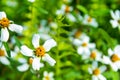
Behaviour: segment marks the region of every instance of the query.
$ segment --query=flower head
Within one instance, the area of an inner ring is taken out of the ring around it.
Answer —
[[[0,12],[0,22],[1,32],[1,36],[0,40],[6,42],[7,42],[9,38],[9,34],[8,29],[11,31],[19,33],[21,33],[23,29],[22,26],[16,24],[12,24],[11,22],[6,16],[5,12]]]
[[[49,72],[49,73],[46,71],[44,71],[44,73],[43,77],[44,75],[43,80],[54,80],[53,76],[54,76],[53,72]]]

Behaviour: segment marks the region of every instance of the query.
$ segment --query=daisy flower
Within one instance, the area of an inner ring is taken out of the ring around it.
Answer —
[[[9,34],[8,29],[11,31],[19,33],[21,33],[23,29],[22,26],[16,24],[12,24],[11,22],[6,16],[5,12],[0,12],[0,23],[1,31],[1,35],[0,40],[6,42],[7,42],[9,38]]]
[[[108,64],[111,66],[114,71],[118,71],[119,68],[120,70],[120,45],[118,45],[113,49],[115,50],[109,49],[108,50],[108,56],[103,56],[103,63]]]
[[[33,36],[32,43],[34,47],[34,50],[33,50],[29,48],[25,45],[21,46],[21,52],[23,55],[33,57],[32,67],[35,69],[39,70],[40,65],[41,66],[40,62],[41,58],[42,60],[47,62],[52,66],[54,66],[56,62],[53,58],[48,55],[50,54],[47,54],[48,50],[49,52],[51,48],[55,46],[56,46],[56,42],[52,39],[50,39],[46,41],[45,42],[42,47],[40,44],[39,46],[39,42],[40,38],[39,34],[34,34]]]
[[[114,13],[111,9],[110,13],[113,19],[114,20],[110,20],[110,22],[113,28],[120,27],[120,11],[118,10],[117,9]]]
[[[72,12],[73,11],[73,7],[71,6],[69,6],[64,4],[60,7],[62,8],[56,11],[57,16],[58,15],[65,15],[67,19],[68,19],[73,22],[77,21],[76,20],[74,16],[69,12]]]
[[[83,24],[92,26],[96,28],[97,26],[98,28],[98,24],[95,18],[93,18],[86,14],[83,19]]]
[[[0,50],[0,62],[5,65],[9,65],[10,63],[8,59],[6,58],[8,57],[7,52],[4,46],[4,44],[3,46],[0,42],[0,47],[1,45]]]
[[[77,50],[78,54],[83,56],[90,55],[90,50],[95,49],[95,43],[90,43],[89,41],[89,37],[83,37],[85,38],[81,40],[77,39],[76,39],[75,43],[78,47]]]
[[[44,71],[44,75],[42,76],[44,76],[42,80],[54,80],[53,75],[54,77],[54,73],[53,72],[49,72],[49,73],[46,71]]]
[[[98,67],[98,62],[94,61],[92,64],[92,67],[90,68],[88,68],[89,73],[92,75],[92,80],[106,80],[106,78],[101,74],[106,70],[106,66],[102,66]]]

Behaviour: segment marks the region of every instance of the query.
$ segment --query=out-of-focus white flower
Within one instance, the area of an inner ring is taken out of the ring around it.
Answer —
[[[95,27],[98,27],[98,24],[95,18],[93,18],[86,14],[83,19],[83,24],[88,25]]]
[[[34,0],[28,0],[28,1],[33,3],[34,2],[36,1]]]
[[[118,45],[113,49],[115,50],[109,49],[108,48],[108,52],[109,56],[103,56],[103,63],[108,64],[111,66],[114,71],[118,71],[119,68],[120,70],[120,45]]]
[[[19,25],[15,24],[11,24],[11,21],[7,19],[6,14],[5,12],[0,12],[0,23],[1,31],[1,35],[0,40],[6,42],[7,42],[9,38],[9,34],[8,29],[11,31],[19,33],[21,33],[23,29],[23,27]]]
[[[0,62],[5,65],[10,65],[10,63],[8,59],[7,60],[7,56],[8,56],[5,48],[4,45],[0,44],[1,48],[0,49]]]
[[[73,1],[71,0],[63,0],[63,2],[67,3],[71,3]]]
[[[110,22],[113,28],[120,27],[120,11],[118,10],[117,9],[114,13],[111,9],[110,13],[113,19],[114,20],[110,20]]]
[[[49,25],[51,28],[55,29],[59,28],[58,27],[57,23],[53,22],[50,22]]]
[[[53,75],[54,77],[54,73],[53,72],[49,72],[49,73],[46,71],[44,71],[43,77],[44,75],[43,80],[54,80]]]
[[[35,50],[30,49],[26,46],[25,45],[21,46],[21,53],[26,56],[30,56],[33,57],[33,61],[32,66],[34,70],[39,70],[39,69],[41,66],[40,59],[42,59],[42,60],[47,62],[52,66],[54,66],[56,62],[53,58],[49,56],[50,55],[45,52],[47,52],[53,47],[57,45],[55,41],[56,40],[51,39],[47,40],[43,45],[44,46],[40,46],[39,43],[40,38],[39,34],[34,34],[33,36],[32,43],[35,49]]]
[[[106,80],[106,78],[100,73],[102,73],[106,70],[106,66],[102,66],[98,67],[98,61],[97,63],[96,61],[92,63],[92,67],[90,68],[88,68],[89,73],[92,74],[92,80]]]
[[[90,50],[95,49],[95,43],[89,43],[89,37],[83,37],[85,38],[81,40],[79,39],[75,39],[74,45],[75,44],[77,46],[78,46],[77,52],[79,52],[77,53],[83,56],[90,55],[91,50],[90,52]]]

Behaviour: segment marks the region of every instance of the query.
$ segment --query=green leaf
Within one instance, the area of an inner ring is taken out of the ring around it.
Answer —
[[[16,40],[16,45],[20,48],[22,44],[20,42],[17,38],[18,37],[14,36],[15,42]]]
[[[87,14],[88,13],[86,8],[80,5],[75,6],[78,8],[76,9],[78,9],[84,13]]]

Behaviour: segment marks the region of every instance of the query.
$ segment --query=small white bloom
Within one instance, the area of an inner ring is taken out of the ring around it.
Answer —
[[[0,40],[6,42],[7,42],[9,38],[9,34],[8,29],[11,31],[19,33],[21,33],[23,29],[23,27],[19,25],[15,24],[11,24],[11,21],[7,19],[6,14],[5,12],[0,12],[0,27],[2,28],[1,31],[1,35]]]
[[[108,50],[108,54],[110,55],[106,56],[103,56],[103,61],[102,62],[106,64],[109,64],[111,66],[114,71],[118,71],[119,68],[120,70],[120,45],[118,45],[113,49],[115,50],[109,49]]]
[[[43,76],[44,76],[42,80],[54,80],[54,77],[53,79],[54,73],[53,72],[49,72],[49,73],[46,71],[45,70]]]
[[[34,2],[36,1],[34,0],[28,0],[28,1],[33,3]]]
[[[93,18],[86,14],[83,19],[83,24],[92,26],[96,28],[97,26],[98,28],[98,24],[95,18]]]
[[[110,21],[111,24],[113,28],[120,27],[120,11],[118,10],[117,9],[114,13],[111,9],[110,13],[113,19],[111,20]]]
[[[92,80],[106,80],[106,78],[100,73],[102,73],[106,70],[106,66],[102,66],[98,67],[98,62],[95,61],[92,63],[92,67],[90,68],[88,68],[89,73],[92,74]]]
[[[34,34],[33,36],[32,43],[35,49],[33,52],[33,50],[28,48],[27,46],[23,45],[21,48],[21,53],[26,56],[30,56],[34,58],[33,60],[32,67],[37,70],[39,70],[39,68],[43,65],[40,63],[40,59],[42,59],[42,60],[47,62],[52,66],[54,66],[56,62],[56,61],[49,56],[50,55],[46,53],[53,47],[57,45],[55,41],[52,39],[47,40],[43,45],[44,46],[40,46],[39,43],[40,38],[39,34]]]

